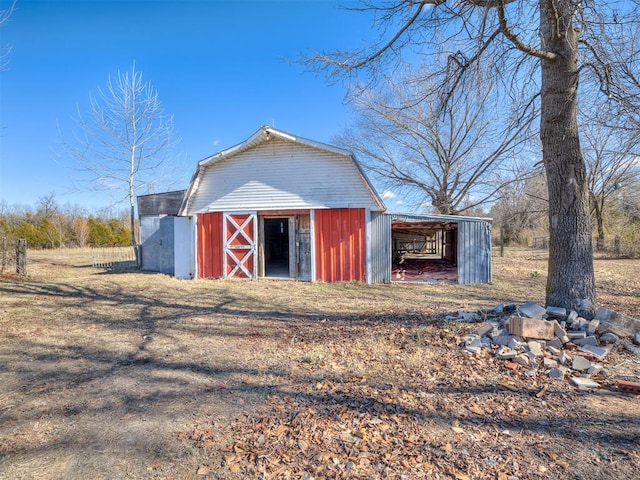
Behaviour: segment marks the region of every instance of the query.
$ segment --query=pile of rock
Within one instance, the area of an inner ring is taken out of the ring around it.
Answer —
[[[581,317],[575,312],[552,306],[544,307],[532,301],[519,307],[499,305],[493,309],[476,312],[459,312],[457,316],[448,316],[450,320],[483,323],[463,338],[462,347],[472,355],[490,351],[496,358],[504,360],[507,368],[515,370],[523,368],[527,376],[536,376],[541,370],[549,377],[555,379],[570,378],[572,383],[582,389],[596,388],[600,386],[592,377],[606,377],[608,373],[602,363],[614,345],[624,342],[627,349],[640,355],[640,321],[631,317],[623,316],[604,308],[599,309],[594,319],[590,320]],[[633,343],[628,341],[629,337],[633,339]]]

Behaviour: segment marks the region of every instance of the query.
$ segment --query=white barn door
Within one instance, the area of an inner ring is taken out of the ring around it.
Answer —
[[[252,279],[257,277],[257,215],[254,211],[247,213],[223,213],[223,230],[224,246],[223,269],[225,277],[232,278]]]

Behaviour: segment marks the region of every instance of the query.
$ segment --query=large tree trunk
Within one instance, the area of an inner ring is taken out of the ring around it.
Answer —
[[[578,39],[572,23],[573,11],[572,2],[568,0],[557,0],[550,2],[541,0],[541,36],[544,50],[557,53],[555,60],[542,59],[541,125],[540,131],[549,197],[549,221],[550,235],[548,276],[546,292],[546,304],[575,310],[581,315],[591,319],[595,313],[596,299],[586,169],[579,142],[577,119],[577,98],[578,76],[576,55]],[[552,3],[556,8],[549,8]]]

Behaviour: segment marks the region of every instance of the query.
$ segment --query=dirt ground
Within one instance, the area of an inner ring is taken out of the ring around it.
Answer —
[[[603,363],[608,373],[597,392],[580,392],[566,381],[548,379],[542,370],[530,378],[521,370],[512,371],[489,355],[471,356],[459,348],[461,337],[475,326],[444,320],[447,314],[510,303],[543,302],[546,277],[545,252],[507,251],[505,258],[494,257],[494,282],[490,285],[431,285],[404,283],[385,285],[331,284],[278,281],[183,281],[158,274],[107,271],[90,267],[90,255],[81,249],[30,253],[28,278],[0,277],[0,479],[148,479],[322,478],[589,479],[632,479],[640,473],[640,397],[615,391],[616,379],[640,381],[640,358],[618,345]],[[598,302],[620,313],[640,317],[640,260],[597,259]]]

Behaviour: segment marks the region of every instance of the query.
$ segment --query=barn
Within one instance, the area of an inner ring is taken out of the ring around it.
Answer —
[[[389,282],[398,277],[394,265],[402,261],[402,280],[421,280],[406,273],[409,266],[418,262],[423,271],[427,263],[437,262],[456,272],[448,277],[459,283],[491,282],[490,259],[490,220],[467,217],[401,216],[385,213],[387,208],[350,151],[290,134],[264,125],[245,141],[200,161],[176,212],[174,191],[170,209],[162,209],[162,199],[144,198],[143,203],[148,206],[140,215],[141,239],[157,239],[141,243],[142,268],[159,271],[156,257],[163,256],[165,270],[169,270],[171,248],[176,265],[171,273],[182,278],[274,278],[334,282],[338,281]],[[163,227],[170,240],[159,243]],[[460,275],[470,264],[474,275]],[[469,253],[475,258],[469,264],[466,258]],[[464,258],[464,269],[460,265],[460,258]]]

